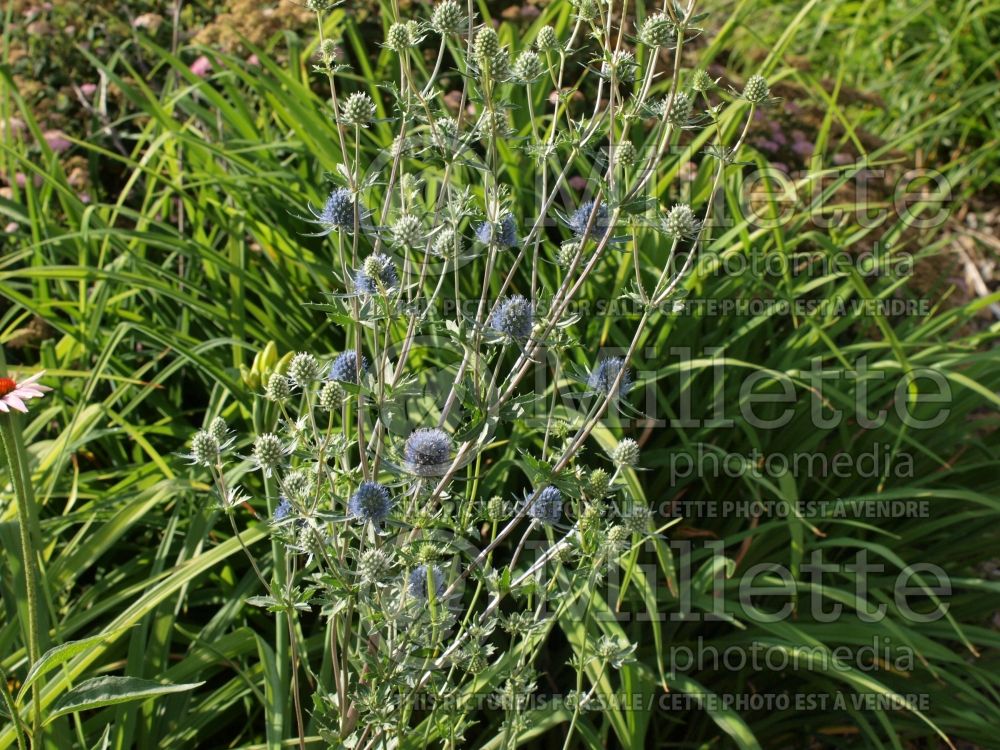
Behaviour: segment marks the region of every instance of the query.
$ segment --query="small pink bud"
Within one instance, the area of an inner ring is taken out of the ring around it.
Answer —
[[[202,55],[191,64],[189,70],[195,75],[199,77],[204,77],[212,70],[212,64],[208,57]]]
[[[48,146],[56,153],[62,153],[68,150],[72,147],[71,141],[67,139],[64,133],[58,130],[50,130],[45,132],[43,136]]]

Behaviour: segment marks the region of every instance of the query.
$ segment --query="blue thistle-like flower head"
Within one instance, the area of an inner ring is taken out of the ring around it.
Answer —
[[[449,464],[452,442],[450,436],[444,431],[438,428],[420,428],[411,433],[404,444],[403,457],[408,470],[420,476],[430,476],[444,474]]]
[[[602,202],[598,207],[592,223],[590,223],[591,215],[594,211],[594,200],[583,202],[569,218],[568,225],[578,237],[591,237],[598,241],[602,239],[609,229],[607,205]],[[590,227],[588,232],[588,222]]]
[[[411,596],[419,600],[424,601],[428,600],[428,568],[424,563],[414,568],[411,572],[408,578],[408,590]],[[440,596],[444,590],[444,576],[442,571],[436,566],[432,566],[430,570],[430,576],[433,581],[436,596]]]
[[[382,253],[377,253],[368,257],[365,261],[363,267],[355,272],[354,285],[356,293],[371,295],[379,292],[379,285],[376,281],[376,277],[386,291],[397,287],[399,282],[396,267],[388,256]]]
[[[292,515],[294,510],[288,498],[282,497],[280,502],[276,507],[272,515],[273,522],[279,522]]]
[[[484,221],[476,228],[476,237],[479,242],[486,244],[490,243],[509,248],[517,245],[517,231],[516,222],[512,213],[506,213],[496,222]]]
[[[366,481],[361,484],[348,501],[348,511],[352,517],[361,521],[379,524],[388,517],[392,509],[392,501],[386,487],[376,481]]]
[[[553,486],[548,486],[539,492],[528,508],[528,515],[544,524],[556,524],[562,516],[562,508],[563,504],[562,495],[559,489]]]
[[[490,327],[495,331],[516,340],[524,340],[530,336],[533,326],[533,306],[526,298],[520,295],[511,295],[501,302],[490,317],[489,322]]]
[[[600,361],[591,373],[588,379],[588,385],[594,392],[602,394],[609,394],[619,374],[625,365],[624,359],[620,357],[610,357]],[[626,367],[618,386],[616,396],[622,396],[628,393],[633,383],[630,370]]]
[[[353,383],[358,383],[357,373],[358,369],[356,352],[352,350],[348,350],[338,355],[332,362],[328,375],[328,380]],[[366,358],[361,356],[360,371],[363,373],[368,372],[369,364]]]
[[[331,192],[322,210],[317,217],[320,223],[332,229],[354,230],[354,201],[350,190],[346,188],[337,188]]]

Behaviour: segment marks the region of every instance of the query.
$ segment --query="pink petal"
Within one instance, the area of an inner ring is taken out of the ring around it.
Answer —
[[[10,393],[5,398],[6,403],[13,408],[23,413],[27,413],[27,408],[21,399],[14,393]]]
[[[9,413],[9,411],[6,403],[5,396],[0,399],[0,412]]]
[[[50,149],[57,153],[62,153],[70,149],[73,144],[68,140],[63,132],[58,130],[49,130],[44,133],[43,136]]]
[[[45,372],[45,370],[40,370],[28,378],[22,381],[17,381],[17,387],[20,388],[29,385],[33,383],[41,377]]]
[[[212,68],[212,64],[208,57],[203,55],[198,58],[190,65],[189,69],[195,76],[204,77]]]

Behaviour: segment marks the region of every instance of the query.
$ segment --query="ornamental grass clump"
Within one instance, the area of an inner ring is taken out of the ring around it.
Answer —
[[[263,595],[249,599],[276,617],[290,686],[291,713],[267,714],[282,727],[275,740],[320,735],[329,746],[388,747],[414,736],[423,744],[459,747],[477,719],[468,691],[505,695],[500,748],[513,748],[527,725],[537,666],[548,636],[580,591],[592,592],[633,546],[656,534],[659,520],[628,493],[628,479],[639,464],[639,445],[612,419],[602,433],[615,439],[614,448],[600,449],[594,430],[631,394],[641,333],[661,320],[696,259],[729,158],[709,159],[711,178],[694,205],[676,204],[662,179],[672,172],[671,144],[703,128],[713,154],[737,154],[748,119],[769,90],[755,79],[729,108],[710,103],[703,88],[686,89],[681,50],[696,35],[694,7],[650,15],[637,30],[623,10],[589,0],[576,1],[569,29],[541,26],[521,39],[451,0],[387,17],[381,54],[391,56],[395,75],[380,86],[357,91],[360,76],[338,63],[336,42],[320,38],[320,74],[330,89],[328,125],[335,148],[326,202],[310,219],[321,231],[312,252],[330,278],[331,293],[315,307],[329,318],[310,338],[310,352],[290,352],[255,373],[254,434],[235,435],[214,426],[192,437],[191,457],[211,474],[223,509],[237,531],[248,496],[267,504],[272,548],[246,549]],[[581,700],[592,694],[605,669],[623,669],[635,644],[592,635],[594,611],[585,610],[571,671]],[[599,342],[574,339],[578,302],[605,302],[630,301],[629,337],[611,354]],[[628,284],[613,296],[603,277],[613,256],[631,258]],[[655,267],[639,263],[639,243],[661,253]],[[333,8],[315,5],[321,31],[332,28]],[[580,727],[580,705],[570,713],[570,736]],[[683,242],[684,262],[672,263]],[[380,132],[386,148],[371,148]]]

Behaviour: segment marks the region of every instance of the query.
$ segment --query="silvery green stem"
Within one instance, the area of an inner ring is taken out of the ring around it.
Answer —
[[[0,691],[6,711],[11,716],[17,740],[19,750],[27,750],[26,734],[26,730],[8,686],[11,683],[8,675],[0,665]]]
[[[29,667],[34,665],[41,655],[38,614],[37,575],[37,558],[31,534],[37,529],[37,515],[26,457],[17,421],[19,417],[12,413],[2,413],[0,417],[0,429],[17,505],[18,527],[25,581],[28,635],[27,648]],[[32,747],[39,747],[41,727],[41,711],[37,681],[32,687],[33,722],[31,731]]]

